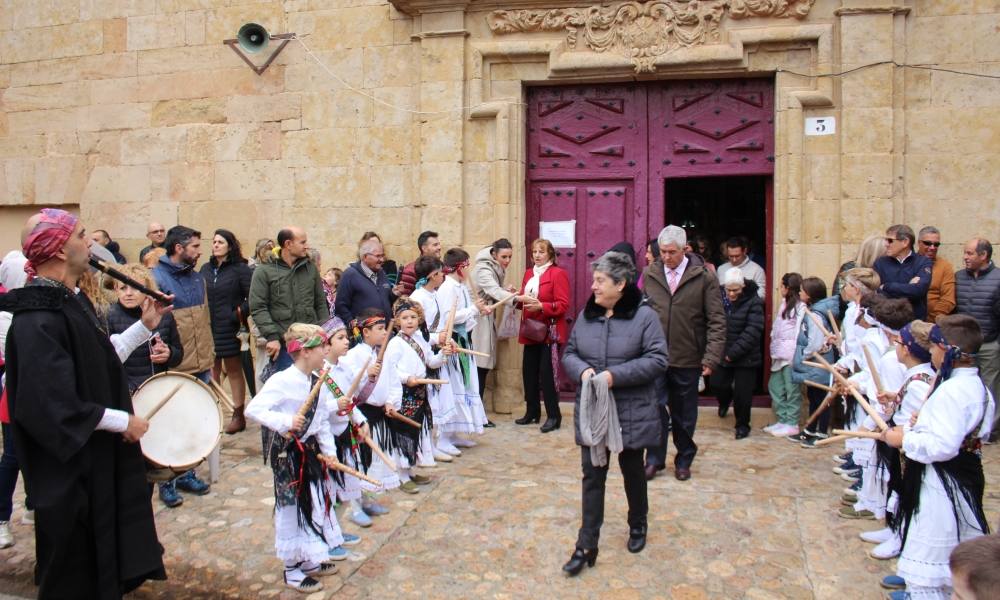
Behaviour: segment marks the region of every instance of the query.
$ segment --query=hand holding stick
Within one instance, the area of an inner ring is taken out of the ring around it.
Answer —
[[[320,372],[318,380],[311,390],[309,395],[297,413],[297,416],[304,417],[305,415],[312,407],[319,395],[328,373],[330,369],[325,369]],[[285,433],[285,439],[292,439],[294,436],[293,430]]]
[[[879,414],[870,405],[864,397],[857,390],[850,386],[846,378],[842,375],[824,358],[819,353],[813,353],[813,357],[827,370],[843,385],[849,389],[852,395],[858,403],[874,421],[881,431],[887,430],[888,426]]]
[[[353,401],[353,398],[359,388],[361,379],[366,375],[368,367],[372,358],[368,358],[360,370],[356,374],[347,393],[342,397],[347,399],[348,407],[338,411],[338,415],[343,416],[348,414],[358,403]]]
[[[393,408],[387,405],[385,409],[386,415],[389,417],[400,421],[418,429],[421,429],[421,424],[399,413]]]
[[[383,487],[381,482],[370,477],[359,471],[341,463],[336,457],[324,455],[319,455],[320,460],[326,464],[331,469],[340,471],[379,487]]]

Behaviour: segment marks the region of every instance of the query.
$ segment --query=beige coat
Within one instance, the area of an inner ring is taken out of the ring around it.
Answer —
[[[493,257],[490,251],[491,247],[486,247],[479,251],[476,255],[472,273],[471,282],[478,297],[490,305],[514,295],[503,288],[505,271]],[[491,313],[479,317],[478,322],[472,333],[472,343],[475,350],[488,353],[489,357],[475,357],[477,368],[492,369],[496,367],[497,337],[497,327],[504,310],[513,310],[508,304]]]

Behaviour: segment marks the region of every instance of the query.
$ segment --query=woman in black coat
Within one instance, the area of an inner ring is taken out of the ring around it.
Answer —
[[[212,371],[213,380],[220,381],[223,365],[230,383],[234,408],[232,419],[225,429],[226,434],[234,434],[245,429],[244,409],[246,384],[241,363],[241,342],[237,335],[249,315],[248,300],[252,271],[241,253],[240,244],[233,233],[224,229],[217,229],[214,233],[212,244],[212,258],[201,268],[201,275],[205,281],[215,350],[215,359]]]
[[[635,285],[636,271],[631,258],[619,252],[608,252],[593,264],[592,296],[577,320],[564,353],[563,363],[567,376],[579,382],[574,417],[577,444],[581,446],[582,480],[582,522],[574,553],[563,569],[569,576],[577,575],[585,565],[593,566],[597,558],[599,533],[603,521],[605,488],[610,450],[617,451],[628,503],[629,551],[635,554],[643,549],[646,541],[648,504],[646,479],[644,473],[644,448],[660,445],[661,428],[657,400],[657,381],[664,376],[667,368],[666,342],[657,312],[642,303],[642,294]]]
[[[740,268],[732,268],[725,273],[722,285],[725,303],[727,331],[724,357],[719,369],[713,374],[711,379],[719,404],[719,415],[724,416],[731,402],[734,406],[735,420],[735,439],[742,439],[749,436],[752,392],[756,382],[757,370],[762,365],[761,342],[765,326],[763,302],[758,295],[758,286],[752,280],[744,279]]]

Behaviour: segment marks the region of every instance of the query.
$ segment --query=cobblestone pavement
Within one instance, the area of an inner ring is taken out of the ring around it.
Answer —
[[[605,525],[597,565],[573,580],[561,576],[560,567],[572,551],[579,522],[579,450],[573,443],[571,418],[567,413],[562,430],[544,436],[534,427],[517,427],[508,415],[494,418],[499,424],[455,462],[424,471],[436,481],[414,497],[396,491],[383,498],[392,512],[364,531],[342,520],[345,530],[362,534],[363,540],[349,561],[339,563],[339,575],[324,579],[325,589],[307,598],[419,597],[424,598],[714,598],[879,598],[878,579],[892,571],[894,563],[868,559],[857,533],[875,526],[872,521],[849,521],[835,516],[844,482],[832,473],[834,449],[807,450],[755,430],[748,440],[734,441],[730,423],[720,424],[704,410],[696,438],[700,447],[690,482],[677,482],[668,470],[650,484],[649,544],[639,556],[626,552],[626,503],[616,465],[609,476]],[[273,555],[271,475],[260,458],[259,431],[254,427],[223,442],[221,479],[205,497],[186,496],[182,507],[168,510],[155,501],[158,530],[165,549],[169,581],[146,584],[130,598],[298,598],[303,596],[282,587],[280,563]],[[17,545],[0,553],[0,588],[7,593],[32,597],[33,541],[31,527],[20,523],[17,507],[14,528]],[[1000,463],[995,445],[985,449],[988,521],[996,524],[1000,505]]]

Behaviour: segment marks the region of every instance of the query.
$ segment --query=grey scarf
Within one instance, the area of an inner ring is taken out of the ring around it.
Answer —
[[[615,399],[604,376],[596,374],[583,383],[579,406],[579,421],[581,441],[590,448],[592,465],[599,467],[607,466],[608,459],[607,450],[619,454],[623,448],[620,426]]]

